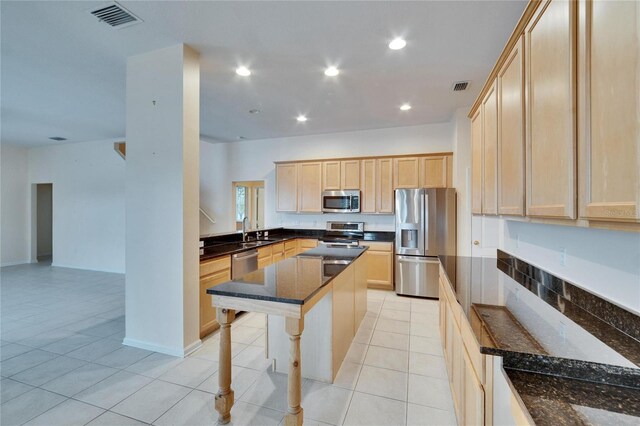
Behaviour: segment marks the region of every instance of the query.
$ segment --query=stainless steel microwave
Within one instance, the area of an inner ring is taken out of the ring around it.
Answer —
[[[346,191],[323,191],[322,196],[322,211],[329,213],[356,213],[360,212],[360,191],[356,190],[348,190]]]

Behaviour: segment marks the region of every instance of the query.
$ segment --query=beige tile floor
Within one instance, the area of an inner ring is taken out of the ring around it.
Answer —
[[[121,345],[124,334],[124,276],[120,275],[35,265],[1,268],[1,294],[2,298],[0,346],[0,424],[5,425],[140,425],[212,425],[217,417],[213,407],[213,395],[217,389],[219,336],[215,334],[206,339],[199,351],[183,359]],[[399,297],[391,292],[369,290],[368,311],[334,383],[329,384],[303,379],[303,405],[306,425],[451,425],[455,421],[437,325],[438,307],[435,301]],[[232,411],[232,425],[282,425],[286,409],[286,375],[270,372],[270,361],[264,359],[265,321],[264,315],[248,313],[240,316],[232,326],[233,380],[236,402]]]

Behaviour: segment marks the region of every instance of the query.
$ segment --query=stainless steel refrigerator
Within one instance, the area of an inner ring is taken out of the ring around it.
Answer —
[[[456,256],[456,193],[454,188],[430,188],[428,189],[396,189],[395,194],[395,288],[397,294],[434,298],[438,298],[439,268],[439,261],[438,256]]]

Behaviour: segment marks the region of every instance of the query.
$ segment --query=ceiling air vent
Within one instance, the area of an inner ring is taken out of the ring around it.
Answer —
[[[453,85],[453,90],[454,92],[466,90],[469,84],[469,82],[467,81],[461,81],[459,82],[455,82]]]
[[[64,141],[68,139],[63,137],[57,136],[52,136],[54,137],[49,137],[50,140],[59,141]]]
[[[123,7],[114,2],[104,5],[97,9],[92,10],[89,12],[101,21],[115,28],[124,28],[135,24],[141,22],[141,20]]]

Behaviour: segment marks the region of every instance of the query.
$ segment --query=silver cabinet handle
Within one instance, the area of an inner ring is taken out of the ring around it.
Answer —
[[[477,240],[476,240],[472,243],[477,246],[479,245],[479,241]]]

